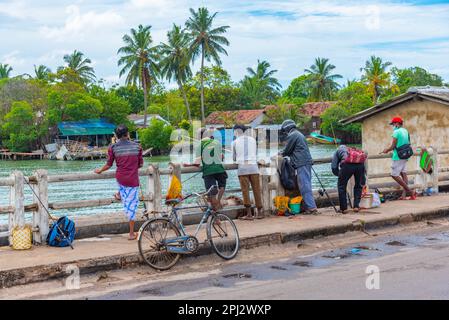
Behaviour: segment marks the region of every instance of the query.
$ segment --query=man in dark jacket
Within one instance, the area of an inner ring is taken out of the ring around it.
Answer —
[[[344,214],[348,213],[347,196],[347,185],[349,180],[353,175],[355,180],[354,189],[354,204],[353,208],[354,212],[359,212],[360,208],[359,206],[361,199],[363,185],[366,183],[365,174],[365,163],[344,163],[349,153],[348,149],[345,145],[341,145],[334,154],[332,160],[331,168],[334,175],[338,176],[338,189],[340,212]]]
[[[312,188],[312,177],[311,173],[313,162],[306,140],[303,134],[298,130],[294,121],[289,119],[284,121],[281,126],[281,134],[286,135],[286,146],[282,152],[281,150],[281,155],[285,157],[290,157],[291,163],[295,169],[297,174],[297,179],[300,192],[304,200],[307,214],[314,214],[318,212],[314,198]]]

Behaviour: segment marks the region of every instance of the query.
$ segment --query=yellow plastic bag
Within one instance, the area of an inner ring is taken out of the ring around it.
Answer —
[[[288,207],[290,198],[286,196],[277,196],[273,199],[274,203],[275,208],[276,207],[278,217],[279,216],[284,216],[286,211],[289,210]]]
[[[32,230],[30,226],[26,225],[22,227],[15,227],[12,231],[12,248],[15,250],[26,250],[31,248],[32,246]]]
[[[296,197],[295,197],[290,200],[290,204],[301,204],[303,198],[302,196],[298,196]]]
[[[182,197],[182,185],[178,178],[175,176],[173,176],[171,180],[169,188],[167,193],[166,200],[175,199],[181,199]]]

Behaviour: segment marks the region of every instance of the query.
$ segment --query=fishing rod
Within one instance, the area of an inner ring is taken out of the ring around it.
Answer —
[[[75,248],[72,246],[72,242],[69,240],[57,222],[57,219],[53,218],[46,206],[45,206],[40,198],[29,183],[25,177],[24,176],[24,180],[25,182],[29,187],[35,196],[50,218],[51,220],[56,221],[56,226],[59,231],[63,236],[65,240],[67,240],[68,243],[72,250]]]
[[[326,189],[320,179],[318,175],[313,167],[313,166],[311,167],[318,181],[321,186],[322,190],[319,191],[320,195],[322,195],[322,192],[326,195],[333,208],[336,213],[338,213],[338,211],[336,207],[330,197]]]

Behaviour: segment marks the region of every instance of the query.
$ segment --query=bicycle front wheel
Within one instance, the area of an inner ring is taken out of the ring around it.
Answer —
[[[207,235],[213,249],[220,257],[226,260],[233,259],[237,254],[239,249],[240,243],[239,236],[237,228],[235,224],[230,218],[223,214],[218,214],[212,216],[207,226]]]
[[[175,238],[180,236],[180,232],[176,226],[172,222],[167,219],[161,218],[157,218],[148,221],[143,224],[138,238],[138,245],[139,251],[144,261],[153,268],[159,270],[167,270],[174,266],[180,258],[180,254],[167,251],[166,244],[166,240]]]

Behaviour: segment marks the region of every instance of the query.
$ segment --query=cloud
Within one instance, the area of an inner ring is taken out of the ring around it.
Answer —
[[[222,57],[223,67],[229,71],[234,81],[238,81],[245,75],[247,66],[254,67],[258,59],[269,61],[284,88],[296,77],[312,64],[316,57],[327,57],[336,67],[335,71],[346,78],[360,77],[360,68],[371,55],[378,55],[400,67],[419,65],[429,70],[438,70],[445,79],[449,81],[449,69],[447,64],[449,31],[447,20],[449,13],[449,4],[436,0],[372,0],[368,1],[350,0],[301,0],[264,0],[252,1],[230,0],[75,0],[17,0],[13,1],[1,0],[0,18],[9,17],[0,30],[1,45],[0,50],[0,63],[7,57],[17,72],[30,72],[33,64],[45,64],[53,68],[62,64],[62,56],[76,49],[81,51],[94,62],[97,77],[115,81],[118,71],[116,50],[123,45],[122,36],[140,24],[150,25],[154,43],[166,41],[166,33],[174,23],[183,25],[189,16],[189,8],[207,7],[210,12],[217,12],[216,25],[227,25],[231,27],[226,35],[231,44],[226,49],[230,55]],[[192,68],[197,71],[199,64],[197,60]]]
[[[91,35],[92,33],[103,32],[109,28],[114,28],[123,24],[124,20],[118,13],[112,11],[108,11],[101,13],[90,11],[86,13],[81,13],[79,7],[75,5],[71,5],[66,8],[66,12],[68,16],[63,27],[51,27],[45,26],[40,29],[40,34],[46,38],[64,42],[68,38],[80,38],[85,39],[87,35]]]
[[[23,66],[26,62],[27,61],[19,56],[20,52],[21,51],[16,50],[14,51],[13,51],[3,55],[1,58],[2,63],[10,65],[10,66],[19,67]]]

